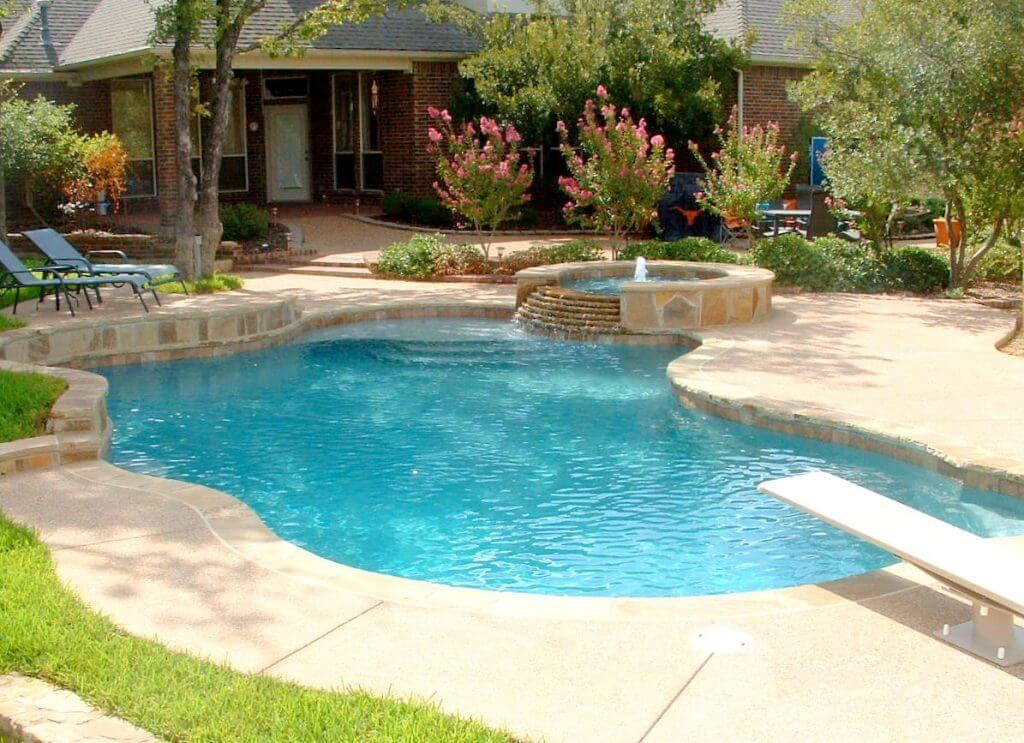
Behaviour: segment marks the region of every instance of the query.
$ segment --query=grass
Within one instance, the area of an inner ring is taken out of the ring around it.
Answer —
[[[229,274],[215,274],[210,277],[201,278],[195,281],[185,281],[190,294],[208,294],[239,289],[245,284],[240,277]],[[179,294],[183,293],[180,282],[168,282],[157,287],[158,291],[165,294]]]
[[[67,382],[62,378],[40,374],[28,373],[17,373],[0,370],[0,443],[35,436],[43,432],[47,418],[54,402],[67,389]]]
[[[24,327],[26,323],[20,318],[8,315],[0,314],[0,332],[2,332],[13,329]]]
[[[249,676],[185,654],[173,653],[154,642],[126,635],[103,616],[89,609],[57,579],[48,550],[31,531],[12,523],[0,514],[0,663],[0,675],[12,672],[43,679],[71,690],[94,705],[170,741],[511,741],[510,736],[477,723],[448,716],[429,705],[373,696],[364,692],[331,692],[311,690],[262,676]]]

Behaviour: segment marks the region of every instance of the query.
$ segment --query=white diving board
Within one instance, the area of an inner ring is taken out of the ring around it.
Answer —
[[[954,627],[946,625],[936,636],[1002,667],[1024,662],[1024,630],[1014,624],[1014,616],[1024,617],[1024,557],[997,544],[843,479],[823,472],[811,473],[762,483],[759,490],[877,546],[914,565],[972,601],[974,620]]]

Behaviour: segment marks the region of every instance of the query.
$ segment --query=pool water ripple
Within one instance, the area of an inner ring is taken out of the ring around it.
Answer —
[[[279,536],[330,559],[368,570],[458,586],[564,595],[619,596],[677,596],[767,589],[839,578],[891,564],[895,558],[755,491],[760,481],[815,469],[829,470],[982,535],[1024,534],[1024,502],[970,488],[910,464],[870,453],[735,424],[681,407],[670,392],[664,369],[681,348],[575,344],[528,336],[509,323],[479,320],[410,320],[342,326],[258,353],[99,370],[111,381],[110,409],[115,425],[112,460],[126,469],[187,480],[223,490],[245,501]]]

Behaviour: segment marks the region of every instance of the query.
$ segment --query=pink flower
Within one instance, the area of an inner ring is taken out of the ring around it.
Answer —
[[[654,148],[660,148],[664,146],[665,142],[664,137],[659,134],[651,138],[650,143]]]
[[[599,99],[603,100],[607,100],[609,98],[609,94],[607,88],[603,85],[599,85],[596,92]]]
[[[435,128],[431,127],[428,131],[428,136],[431,142],[435,143],[439,143],[443,140],[443,136],[440,131]]]

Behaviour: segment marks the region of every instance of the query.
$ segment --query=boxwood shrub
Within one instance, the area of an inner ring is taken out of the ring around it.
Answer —
[[[882,261],[893,288],[898,288],[917,293],[927,293],[944,290],[949,285],[950,271],[948,261],[936,252],[922,248],[909,247],[890,251],[883,255]]]
[[[442,235],[432,235],[416,234],[407,241],[395,243],[381,250],[377,262],[374,266],[374,271],[386,277],[401,278],[415,278],[424,279],[433,277],[435,270],[435,257],[445,246]]]
[[[600,242],[592,238],[581,238],[558,244],[547,246],[535,245],[526,250],[518,251],[507,255],[501,260],[500,273],[513,274],[520,270],[537,266],[576,262],[586,262],[602,260],[604,255]]]
[[[802,287],[810,291],[827,291],[834,290],[838,283],[838,269],[835,262],[822,250],[816,247],[799,235],[790,233],[771,239],[758,240],[747,256],[747,260],[753,264],[774,271],[778,284]]]
[[[648,241],[632,243],[619,253],[622,260],[633,260],[641,256],[651,260],[672,260],[706,262],[735,264],[739,262],[739,257],[708,238],[698,237],[690,237],[670,242],[660,241]]]
[[[251,239],[259,239],[267,237],[269,233],[270,215],[268,211],[252,204],[246,203],[239,203],[220,207],[220,217],[223,227],[223,239],[236,242]]]

